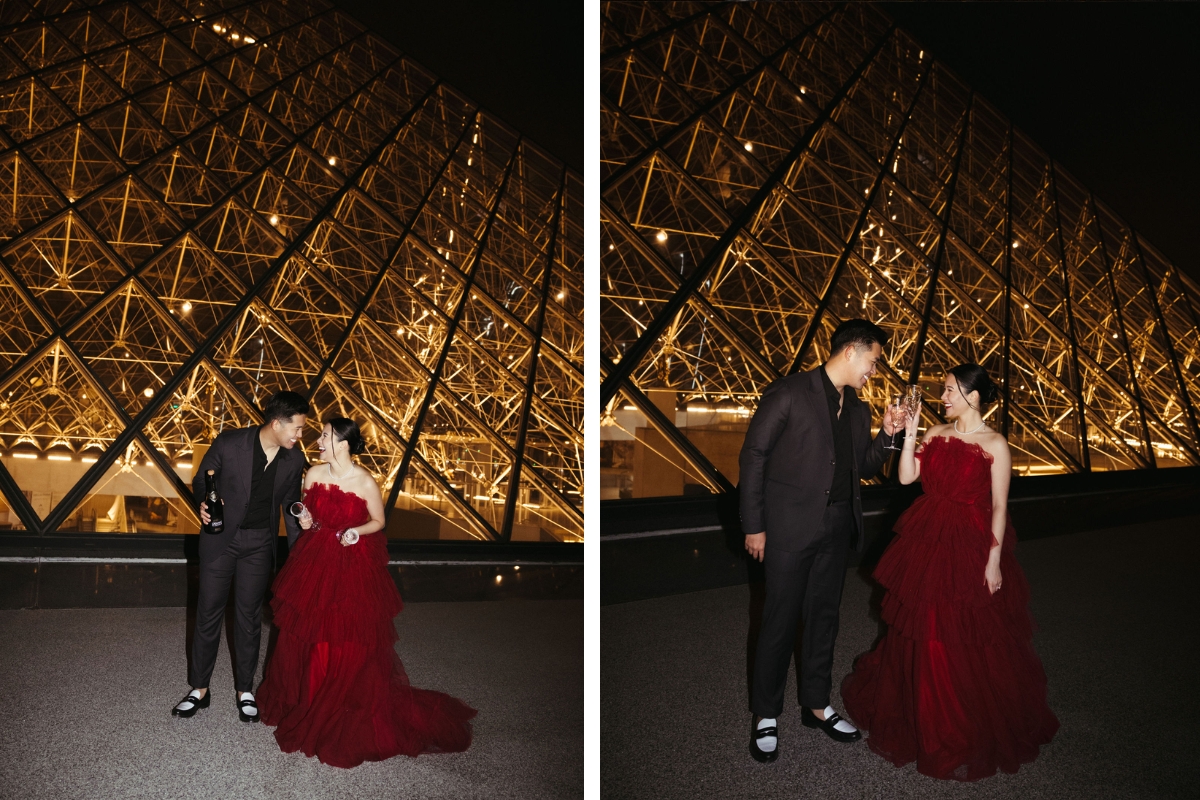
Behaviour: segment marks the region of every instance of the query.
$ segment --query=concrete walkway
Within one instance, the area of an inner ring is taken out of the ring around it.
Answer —
[[[602,797],[616,798],[802,798],[1044,798],[1094,800],[1113,798],[1200,798],[1200,684],[1197,679],[1200,633],[1197,570],[1200,566],[1200,516],[1149,524],[1021,542],[1016,553],[1032,585],[1033,611],[1041,629],[1034,640],[1049,677],[1049,704],[1062,722],[1060,732],[1031,765],[972,784],[938,781],[917,773],[913,764],[899,769],[872,753],[864,742],[842,745],[800,725],[794,671],[787,691],[785,712],[779,721],[782,756],[772,765],[758,765],[748,754],[747,636],[752,598],[750,587],[740,586],[602,607],[601,749]],[[869,650],[880,632],[872,583],[853,570],[847,577],[834,665],[835,707],[843,710],[837,688],[859,654]]]
[[[472,749],[464,753],[400,757],[347,770],[326,766],[314,758],[280,752],[269,727],[239,722],[235,708],[231,663],[224,639],[212,683],[213,705],[190,720],[173,719],[168,712],[187,690],[185,644],[188,628],[184,608],[0,611],[0,797],[117,800],[121,798],[235,800],[309,798],[566,798],[583,796],[583,603],[575,600],[495,601],[411,604],[398,616],[399,652],[414,685],[449,692],[477,708]]]

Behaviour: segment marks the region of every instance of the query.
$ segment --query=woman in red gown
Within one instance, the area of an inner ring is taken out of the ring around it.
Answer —
[[[298,520],[305,530],[273,584],[272,609],[279,636],[257,697],[263,723],[277,727],[275,736],[283,752],[301,751],[333,766],[348,768],[402,754],[463,751],[470,746],[475,710],[447,694],[411,687],[394,645],[398,638],[392,621],[403,603],[388,570],[382,496],[372,476],[350,458],[364,449],[357,423],[341,417],[326,422],[318,444],[323,464],[309,469],[304,480],[304,509]]]
[[[1010,773],[1036,758],[1040,746],[1049,743],[1060,725],[1047,704],[1047,680],[1032,643],[1033,621],[1029,609],[1029,587],[1014,554],[1015,535],[1006,511],[1012,459],[1005,438],[982,422],[983,403],[995,402],[999,390],[980,366],[966,363],[949,371],[942,398],[950,424],[934,425],[924,435],[922,452],[915,452],[918,418],[909,420],[899,465],[900,483],[922,479],[924,492],[896,522],[896,535],[873,573],[886,590],[881,609],[888,632],[873,650],[861,656],[842,686],[843,702],[855,724],[867,731],[870,748],[899,767],[915,760],[919,772],[937,778],[971,781],[992,775],[999,769]]]

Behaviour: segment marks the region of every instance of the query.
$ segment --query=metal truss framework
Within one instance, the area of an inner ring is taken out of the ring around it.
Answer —
[[[743,433],[763,388],[776,378],[823,362],[832,330],[846,317],[867,317],[891,333],[885,369],[862,393],[879,415],[888,398],[913,382],[927,389],[923,424],[938,423],[943,370],[968,360],[982,365],[1006,389],[988,419],[1008,436],[1017,471],[1028,474],[1200,464],[1200,331],[1200,288],[877,9],[867,4],[603,2],[601,6],[601,274],[602,426],[635,438],[619,414],[631,410],[656,437],[636,436],[694,484],[719,493],[736,481],[704,431]],[[686,419],[699,412],[704,425],[677,423],[672,408]]]
[[[313,430],[332,414],[356,418],[369,442],[362,462],[382,484],[388,507],[433,516],[465,538],[506,541],[520,525],[560,541],[582,540],[582,183],[580,178],[323,0],[90,2],[14,2],[0,6],[0,338],[0,447],[10,456],[89,464],[44,514],[35,509],[11,471],[0,464],[0,492],[26,529],[41,532],[77,528],[88,499],[134,476],[196,530],[187,482],[190,463],[221,429],[261,420],[257,405],[280,387],[303,391],[314,403]]]

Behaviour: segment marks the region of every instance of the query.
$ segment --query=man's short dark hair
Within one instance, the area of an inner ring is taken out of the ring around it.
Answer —
[[[848,346],[853,345],[858,349],[868,349],[877,342],[882,348],[886,347],[889,337],[887,333],[878,326],[864,319],[851,319],[843,322],[835,329],[830,344],[830,357],[839,354]]]
[[[264,424],[269,425],[274,421],[289,422],[296,414],[311,415],[311,410],[308,401],[300,394],[285,390],[276,393],[269,398],[263,409]]]

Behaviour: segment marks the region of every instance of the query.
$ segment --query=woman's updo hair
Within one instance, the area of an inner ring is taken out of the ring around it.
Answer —
[[[357,423],[351,419],[339,417],[334,417],[327,420],[329,425],[336,440],[346,442],[349,447],[350,455],[359,455],[365,451],[365,443]]]
[[[948,372],[956,377],[960,394],[965,398],[973,391],[978,391],[981,405],[989,405],[996,402],[1000,394],[1000,387],[994,383],[984,368],[975,363],[966,363],[951,368]],[[978,409],[982,412],[982,408]]]

